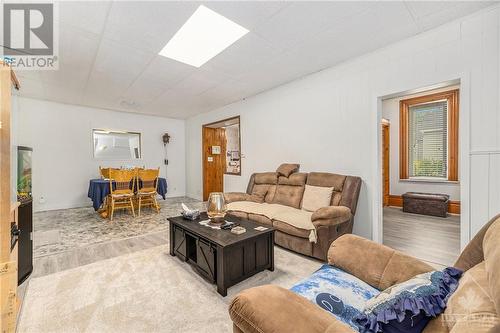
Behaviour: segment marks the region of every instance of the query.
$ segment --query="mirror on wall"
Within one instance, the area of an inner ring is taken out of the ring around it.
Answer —
[[[133,132],[128,132],[112,130],[94,129],[92,130],[93,148],[94,158],[100,159],[117,160],[128,160],[141,159],[141,133]]]

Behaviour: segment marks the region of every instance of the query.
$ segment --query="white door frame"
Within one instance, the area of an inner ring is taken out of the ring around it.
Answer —
[[[373,109],[376,116],[373,130],[374,136],[373,145],[374,157],[377,162],[374,169],[373,178],[376,184],[372,202],[372,214],[373,218],[372,231],[372,239],[377,242],[383,243],[383,232],[382,181],[382,138],[380,129],[382,118],[382,100],[399,96],[413,94],[424,91],[448,86],[456,84],[460,84],[459,103],[459,168],[460,192],[460,240],[461,250],[465,247],[470,240],[471,236],[470,227],[470,73],[462,73],[461,75],[450,78],[445,78],[433,84],[418,84],[413,86],[422,88],[411,88],[395,91],[383,91],[374,95],[373,100]]]

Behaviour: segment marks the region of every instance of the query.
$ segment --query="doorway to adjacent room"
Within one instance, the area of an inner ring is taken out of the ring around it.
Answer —
[[[203,160],[202,164],[203,170],[203,200],[206,201],[210,193],[215,192],[223,192],[224,188],[224,174],[241,175],[241,153],[240,116],[234,117],[203,125],[202,128],[202,142]]]
[[[459,140],[459,85],[450,85],[434,89],[424,89],[417,93],[405,93],[382,100],[381,140],[380,149],[382,178],[383,240],[384,244],[437,266],[451,266],[460,252],[460,215]]]

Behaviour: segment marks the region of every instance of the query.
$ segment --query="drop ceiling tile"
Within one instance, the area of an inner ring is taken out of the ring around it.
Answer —
[[[193,73],[198,69],[194,67],[162,56],[157,55],[148,65],[142,73],[142,77],[161,83],[163,83],[169,86],[173,85],[184,79]]]
[[[96,56],[99,47],[100,39],[100,35],[82,30],[66,24],[61,24],[59,35],[59,53],[58,58],[60,63],[70,65],[73,67],[77,67],[90,70]]]
[[[202,99],[208,96],[213,96],[215,100],[219,101],[225,105],[229,104],[237,100],[240,100],[244,98],[253,91],[248,91],[245,86],[238,81],[234,80],[230,80],[222,84],[216,86],[200,94],[200,96]]]
[[[448,1],[405,1],[406,4],[415,18],[419,18],[423,17],[454,7],[456,2]]]
[[[72,85],[68,85],[63,82],[59,82],[54,84],[48,83],[44,83],[45,89],[45,94],[47,99],[58,102],[70,104],[82,104],[83,89],[76,88]]]
[[[172,87],[171,91],[183,96],[195,96],[200,94],[207,90],[230,80],[230,77],[220,72],[209,70],[198,69],[198,71],[196,71],[189,76]]]
[[[254,32],[275,46],[286,49],[310,37],[315,36],[327,28],[335,24],[336,20],[342,19],[356,15],[372,6],[369,2],[294,2],[280,11],[275,15],[254,30]]]
[[[108,74],[109,75],[115,75],[119,77],[124,77],[128,79],[135,79],[153,59],[154,55],[150,53],[146,53],[133,47],[115,42],[110,40],[102,39],[100,45],[94,64],[94,71]]]
[[[484,7],[491,5],[491,2],[487,2],[479,1],[475,2],[471,1],[472,2],[465,2],[455,3],[444,9],[425,16],[417,19],[417,23],[423,31],[431,29],[451,21],[459,17],[461,17],[478,10]]]
[[[194,12],[199,5],[195,2],[146,1],[137,2],[122,1],[113,3],[105,30],[104,37],[139,49],[157,54]]]
[[[262,38],[251,32],[250,32],[218,55],[201,67],[204,69],[210,69],[222,72],[227,75],[234,78],[251,71],[260,64],[271,59],[275,59],[283,50],[275,48],[268,42]]]
[[[83,95],[83,102],[93,105],[101,101],[108,107],[113,104],[117,104],[123,94],[133,82],[133,79],[124,76],[114,75],[93,71],[91,73]]]
[[[101,34],[105,25],[109,9],[111,5],[111,1],[58,1],[57,3],[59,7],[59,15],[54,16],[60,23],[70,25],[95,34]]]
[[[126,101],[140,105],[146,104],[152,101],[164,93],[168,88],[166,84],[156,82],[148,79],[141,75],[122,95],[123,99]]]
[[[291,3],[275,1],[209,1],[202,4],[227,18],[251,31],[255,27],[269,18],[284,8],[290,5]]]
[[[55,85],[60,85],[75,89],[82,90],[85,88],[87,81],[89,77],[90,73],[88,69],[82,69],[78,67],[74,67],[70,65],[60,64],[59,69],[57,70],[50,70],[40,71],[39,76],[41,81],[48,84]]]

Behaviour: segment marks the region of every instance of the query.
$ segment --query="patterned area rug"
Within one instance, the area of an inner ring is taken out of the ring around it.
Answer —
[[[141,216],[133,217],[129,211],[121,210],[116,212],[113,221],[103,218],[90,207],[40,212],[34,214],[34,258],[38,257],[58,253],[93,244],[136,236],[163,230],[168,227],[167,217],[180,215],[181,209],[181,202],[185,203],[191,208],[197,208],[201,210],[206,210],[203,202],[188,197],[177,197],[159,201],[161,208],[159,215],[155,210],[148,208],[141,209]]]
[[[190,265],[168,255],[168,244],[125,255],[45,276],[31,279],[21,313],[18,332],[135,332],[231,332],[232,326],[227,310],[230,302],[239,291],[255,286],[272,283],[288,288],[300,280],[308,276],[321,266],[321,262],[275,247],[275,270],[262,272],[230,288],[227,297],[223,297],[218,294],[215,286],[207,282],[192,270]]]

